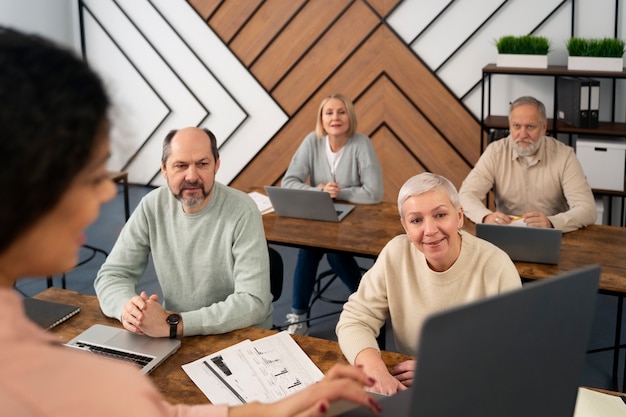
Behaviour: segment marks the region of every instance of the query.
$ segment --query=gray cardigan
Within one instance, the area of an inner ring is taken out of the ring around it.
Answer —
[[[335,174],[335,180],[339,183],[341,190],[336,199],[359,204],[372,204],[379,203],[383,196],[383,183],[381,167],[370,139],[364,135],[358,133],[348,139]],[[310,132],[305,138],[291,160],[289,167],[282,181],[282,187],[289,188],[321,190],[315,186],[320,183],[327,183],[333,179],[325,152],[325,138],[317,138],[314,132]],[[306,178],[310,179],[308,184]]]

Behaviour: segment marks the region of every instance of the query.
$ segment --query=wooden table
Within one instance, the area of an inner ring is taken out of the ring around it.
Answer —
[[[153,371],[150,376],[155,384],[165,397],[172,403],[201,404],[209,402],[200,389],[196,386],[182,369],[181,365],[194,361],[200,358],[228,347],[247,339],[254,340],[276,333],[275,331],[250,327],[220,335],[184,337],[179,350]],[[96,297],[53,287],[38,294],[34,298],[80,306],[81,312],[67,321],[52,329],[51,332],[58,334],[62,342],[67,342],[95,323],[121,327],[120,322],[103,315],[101,311]],[[297,343],[323,372],[327,372],[335,363],[347,363],[339,347],[337,342],[306,336],[293,336]],[[383,352],[381,357],[390,368],[410,357],[392,352]]]
[[[404,233],[399,217],[396,204],[382,203],[375,205],[359,205],[342,221],[337,223],[288,218],[271,213],[263,216],[266,237],[269,243],[298,247],[310,247],[342,252],[375,259],[386,243],[396,235]],[[623,312],[623,302],[626,292],[626,228],[613,226],[591,225],[583,229],[563,234],[560,262],[555,265],[519,262],[515,262],[519,275],[526,280],[545,279],[592,264],[601,264],[599,292],[617,297],[617,310],[614,346],[590,350],[589,353],[613,350],[613,388],[617,390],[619,355],[620,349],[626,345],[621,345],[621,328]],[[463,229],[475,236],[475,224],[466,219]],[[624,370],[624,378],[626,381],[626,364]]]
[[[548,278],[592,264],[601,264],[601,275],[599,287],[600,291],[617,295],[626,295],[626,250],[626,228],[614,226],[590,225],[585,228],[562,234],[561,256],[558,264],[554,265],[522,262],[514,262],[522,279],[534,280]],[[475,235],[475,225],[467,220],[463,229]]]
[[[373,205],[356,205],[355,209],[342,222],[327,222],[281,217],[273,213],[262,215],[266,237],[269,243],[295,247],[311,247],[334,251],[350,253],[357,256],[376,258],[387,242],[397,235],[404,233],[399,217],[396,204],[388,203],[382,203]],[[601,264],[600,291],[617,295],[626,295],[626,256],[620,256],[620,252],[626,255],[626,228],[613,226],[591,225],[583,229],[563,234],[560,262],[556,265],[514,262],[522,278],[532,280],[548,278],[591,264]],[[475,235],[475,225],[466,219],[463,229]]]
[[[396,204],[383,202],[378,204],[368,205],[358,205],[340,222],[330,222],[281,217],[272,212],[264,215],[263,220],[266,238],[270,243],[301,248],[307,247],[347,253],[368,258],[376,258],[387,242],[397,235],[404,233]]]

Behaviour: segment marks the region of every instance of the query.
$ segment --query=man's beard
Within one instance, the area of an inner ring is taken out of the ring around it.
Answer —
[[[212,190],[205,191],[204,185],[201,181],[192,182],[184,181],[180,187],[180,192],[177,194],[175,194],[175,198],[181,202],[185,207],[193,209],[199,205],[206,200]],[[197,194],[185,196],[183,195],[185,188],[199,188],[201,191],[201,196],[197,196]]]
[[[535,154],[539,148],[541,143],[542,139],[537,140],[539,141],[534,142],[528,139],[518,141],[521,143],[525,143],[529,145],[525,147],[520,146],[516,140],[513,140],[513,146],[518,155],[523,156],[531,156]]]

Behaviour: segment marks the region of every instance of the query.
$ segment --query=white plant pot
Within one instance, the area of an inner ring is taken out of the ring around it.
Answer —
[[[592,57],[568,56],[568,64],[567,66],[569,70],[603,71],[619,72],[623,71],[624,65],[623,58]]]
[[[498,54],[497,57],[496,66],[501,67],[508,67],[531,68],[539,68],[546,69],[548,65],[547,55],[537,55],[515,54]]]

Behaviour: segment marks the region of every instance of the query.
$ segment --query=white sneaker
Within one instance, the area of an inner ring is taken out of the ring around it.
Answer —
[[[295,323],[288,326],[287,331],[289,334],[302,335],[308,335],[308,323],[300,321],[306,320],[306,314],[290,313],[286,315],[286,319],[287,323]]]

